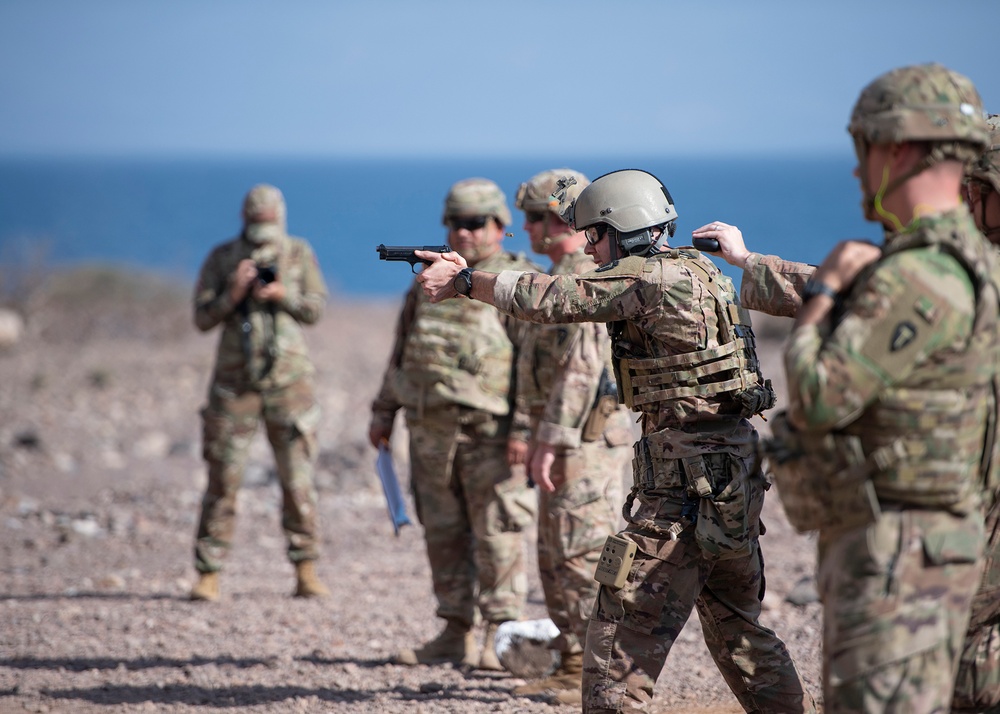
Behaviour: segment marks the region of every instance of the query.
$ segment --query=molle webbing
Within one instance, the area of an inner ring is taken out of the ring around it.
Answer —
[[[746,347],[742,337],[718,347],[672,356],[644,359],[621,359],[621,368],[624,392],[631,401],[630,407],[634,407],[693,396],[711,396],[722,393],[742,391],[759,382],[757,374],[744,370],[742,356]],[[698,379],[727,371],[737,371],[735,378],[717,382],[699,383]],[[656,370],[651,373],[641,374],[648,370]],[[683,365],[683,371],[674,369]]]
[[[762,385],[749,313],[721,292],[718,278],[687,251],[675,249],[662,254],[664,258],[677,260],[694,274],[693,281],[701,284],[714,297],[719,346],[682,354],[648,358],[620,356],[618,367],[618,375],[622,385],[622,399],[629,408],[649,411],[651,406],[675,400],[732,395],[734,399],[749,389],[770,390],[769,385]],[[716,379],[721,376],[730,378],[701,382],[705,379]]]

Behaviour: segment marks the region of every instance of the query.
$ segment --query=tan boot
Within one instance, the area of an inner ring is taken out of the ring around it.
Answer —
[[[454,620],[448,620],[444,630],[434,639],[415,649],[406,649],[397,654],[394,660],[397,664],[411,665],[422,664],[451,663],[458,665],[475,666],[477,660],[475,640],[471,627],[464,623]]]
[[[189,594],[189,599],[193,601],[218,601],[220,594],[219,579],[219,575],[217,571],[200,573],[199,580]]]
[[[315,572],[314,564],[314,560],[304,560],[295,564],[296,570],[297,584],[294,594],[295,597],[313,598],[321,598],[330,596],[329,591],[318,578]]]
[[[486,627],[483,646],[477,666],[478,670],[503,671],[504,669],[497,656],[495,646],[495,642],[497,630],[500,623],[489,622]]]
[[[567,654],[563,652],[560,666],[548,677],[521,685],[513,690],[514,695],[525,696],[545,694],[556,695],[565,692],[575,692],[578,700],[582,685],[582,653]]]

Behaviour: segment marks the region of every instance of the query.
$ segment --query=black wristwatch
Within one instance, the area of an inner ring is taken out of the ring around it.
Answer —
[[[456,276],[453,281],[453,286],[457,293],[463,296],[470,297],[472,286],[472,274],[475,270],[469,266],[461,270]]]
[[[802,298],[803,304],[811,300],[811,299],[820,295],[824,295],[830,298],[836,302],[839,297],[836,291],[826,284],[811,277],[805,285],[803,289]]]

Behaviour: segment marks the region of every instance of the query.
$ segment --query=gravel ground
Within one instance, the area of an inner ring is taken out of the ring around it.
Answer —
[[[438,630],[420,526],[406,527],[394,538],[374,471],[374,453],[366,441],[368,409],[388,353],[397,305],[334,300],[322,322],[309,333],[324,410],[318,475],[325,554],[317,569],[334,595],[325,601],[291,599],[294,580],[279,525],[279,496],[265,439],[256,440],[239,504],[238,530],[218,603],[190,603],[185,597],[194,581],[192,545],[204,475],[199,453],[199,410],[207,385],[216,335],[200,335],[191,327],[186,300],[166,285],[99,272],[69,275],[38,290],[26,307],[29,328],[20,344],[0,354],[0,683],[0,712],[344,712],[549,712],[556,709],[539,700],[512,697],[510,690],[523,681],[504,674],[466,673],[449,666],[400,667],[390,663],[394,652],[433,636]],[[773,491],[764,512],[768,534],[761,539],[768,566],[764,621],[783,637],[814,694],[820,686],[820,605],[792,605],[786,598],[810,600],[815,543],[791,531]],[[741,711],[708,656],[695,615],[683,631],[658,682],[653,712],[731,713]],[[780,376],[777,348],[784,323],[766,323],[760,350],[769,375]],[[538,577],[532,581],[525,619],[545,616]],[[405,438],[396,438],[397,467],[406,482]]]

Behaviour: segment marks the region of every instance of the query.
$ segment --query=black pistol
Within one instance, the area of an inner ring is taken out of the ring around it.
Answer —
[[[417,250],[430,252],[445,253],[453,251],[448,245],[414,246],[388,246],[381,244],[376,247],[380,260],[401,262],[402,261],[408,262],[411,267],[411,272],[416,273],[415,266],[419,263],[429,264],[431,262],[414,256]]]

